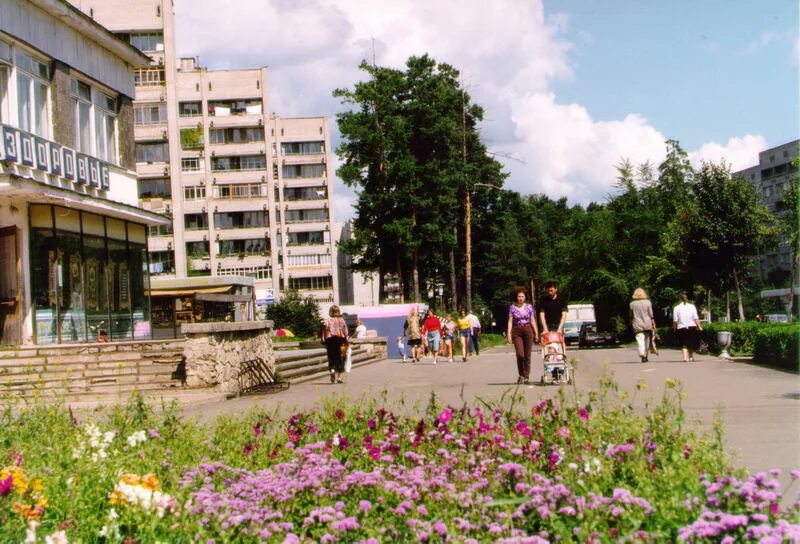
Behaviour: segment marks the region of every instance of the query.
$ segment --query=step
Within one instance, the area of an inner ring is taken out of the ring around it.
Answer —
[[[55,389],[67,389],[102,383],[106,384],[110,383],[129,386],[139,384],[164,383],[181,383],[181,379],[172,377],[172,374],[150,374],[146,375],[134,374],[111,374],[103,376],[72,376],[68,378],[46,378],[29,381],[15,381],[0,382],[0,396],[7,391]]]
[[[285,379],[294,384],[302,383],[318,379],[322,377],[326,378],[330,375],[327,367],[325,367],[316,371],[304,373],[290,378],[283,375],[281,375],[281,379]],[[352,368],[355,369],[375,363],[385,359],[370,357],[357,362],[353,362]]]
[[[173,385],[162,383],[142,384],[135,387],[112,385],[99,385],[67,391],[60,389],[30,390],[17,392],[13,394],[0,395],[4,401],[30,401],[38,399],[62,399],[66,401],[84,400],[89,401],[103,399],[115,399],[126,398],[135,392],[147,393],[151,395],[187,393],[200,390],[186,388],[180,385]],[[217,393],[209,390],[206,394],[212,396]]]
[[[285,367],[281,365],[277,365],[276,370],[281,379],[292,381],[297,381],[297,378],[309,375],[316,375],[323,374],[328,372],[327,359],[313,364],[307,364],[300,366]],[[361,363],[368,362],[372,362],[377,359],[372,354],[360,354],[353,357],[353,367],[357,366]]]

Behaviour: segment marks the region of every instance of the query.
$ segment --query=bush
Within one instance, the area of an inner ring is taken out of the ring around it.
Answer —
[[[753,357],[755,361],[776,366],[797,372],[799,371],[798,356],[800,352],[800,325],[795,324],[787,325],[769,325],[760,330],[754,341]]]
[[[280,301],[267,307],[267,319],[273,320],[275,328],[286,328],[290,330],[298,337],[308,337],[318,335],[321,325],[321,318],[316,300],[310,296],[303,298],[295,291],[288,291]]]

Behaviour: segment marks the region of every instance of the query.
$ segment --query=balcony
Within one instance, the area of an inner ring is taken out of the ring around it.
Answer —
[[[222,144],[218,143],[206,145],[208,152],[213,156],[253,155],[265,155],[266,146],[264,141],[251,141],[253,142],[235,143],[226,143]]]
[[[152,163],[136,163],[136,171],[139,177],[156,177],[169,176],[170,170],[170,163],[166,162],[156,162]]]
[[[148,248],[150,252],[163,251],[170,251],[174,245],[174,241],[173,236],[148,236]]]
[[[141,125],[136,125],[134,129],[135,141],[139,142],[143,141],[166,140],[168,137],[168,127],[166,122],[162,123]]]

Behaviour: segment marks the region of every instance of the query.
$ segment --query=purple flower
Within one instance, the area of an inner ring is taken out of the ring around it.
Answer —
[[[13,478],[10,474],[8,477],[3,480],[0,480],[0,496],[5,496],[9,494],[13,489]]]
[[[557,437],[562,439],[565,440],[569,440],[571,437],[571,431],[567,426],[563,426],[557,430],[556,435]]]
[[[360,500],[359,503],[359,510],[364,511],[364,512],[369,511],[372,507],[372,503],[368,500]]]
[[[442,410],[442,411],[439,415],[437,420],[439,424],[445,424],[449,422],[452,418],[452,411],[448,408],[446,408]]]
[[[433,529],[436,533],[440,535],[444,535],[447,534],[447,527],[445,523],[441,520],[437,520],[433,525]]]
[[[150,429],[148,429],[148,433],[149,437],[155,439],[155,438],[159,438],[160,436],[159,432],[156,429],[152,428]]]
[[[579,408],[576,414],[580,417],[579,418],[585,421],[589,419],[590,416],[588,411],[584,408]]]

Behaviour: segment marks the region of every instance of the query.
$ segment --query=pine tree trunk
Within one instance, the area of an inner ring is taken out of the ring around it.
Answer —
[[[733,275],[738,305],[739,321],[745,321],[745,316],[743,306],[741,291],[737,272],[735,267],[733,270]]]
[[[731,322],[730,301],[730,292],[726,290],[726,322]]]
[[[707,302],[708,306],[708,313],[707,315],[708,319],[708,323],[712,323],[712,292],[709,288],[708,294],[708,298]]]
[[[413,290],[414,296],[414,302],[418,303],[421,301],[419,279],[419,271],[418,262],[419,254],[418,249],[414,249],[413,256],[412,283]]]
[[[449,256],[450,260],[450,290],[452,298],[452,304],[451,309],[453,312],[457,312],[458,304],[456,275],[455,264],[455,254],[454,249],[451,248]],[[454,233],[454,239],[457,240],[457,230],[455,226],[453,227]]]

